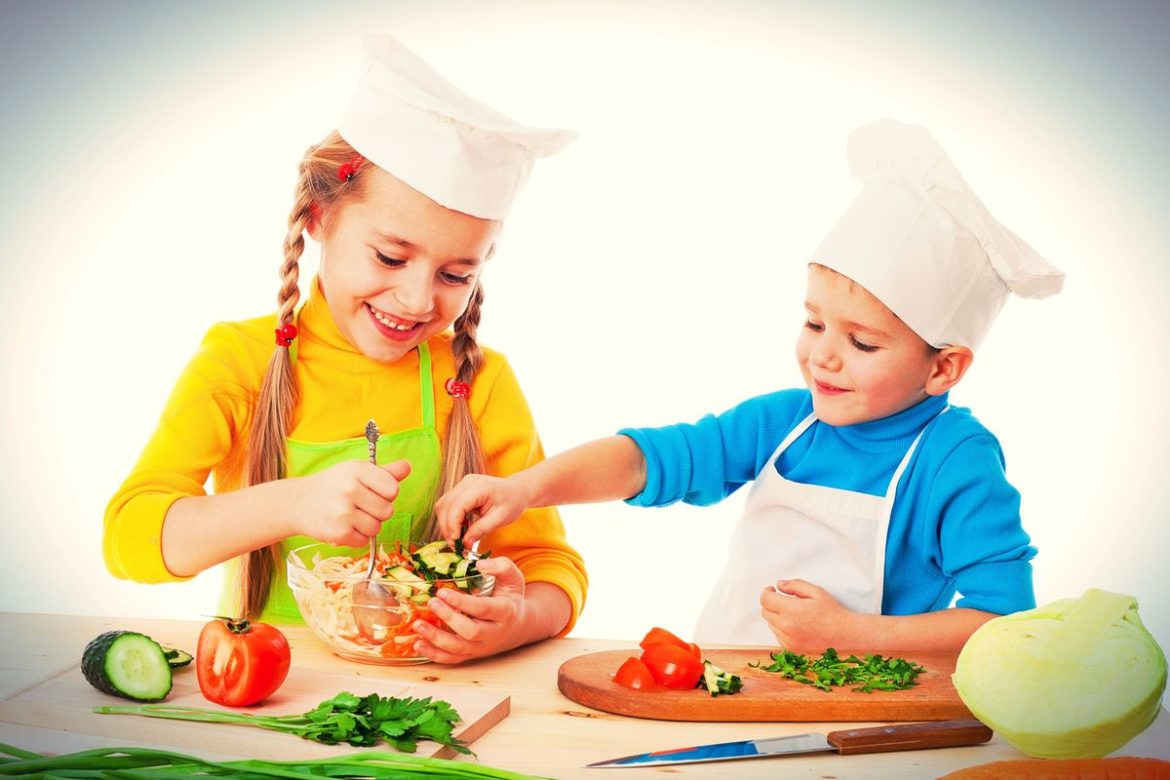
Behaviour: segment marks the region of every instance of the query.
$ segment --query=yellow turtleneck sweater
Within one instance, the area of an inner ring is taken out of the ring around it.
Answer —
[[[236,489],[242,484],[252,405],[274,346],[275,314],[246,321],[214,324],[174,387],[158,426],[131,473],[110,501],[105,514],[103,550],[108,569],[119,578],[151,583],[185,580],[167,570],[161,551],[162,522],[171,504],[184,496],[204,495],[208,475],[213,476],[216,493]],[[302,441],[331,441],[362,436],[366,419],[377,419],[385,433],[419,426],[422,416],[416,351],[388,366],[368,359],[342,336],[314,279],[311,295],[298,316],[298,355],[293,369],[298,395],[290,437]],[[509,365],[501,354],[484,348],[485,363],[473,385],[469,401],[492,475],[507,476],[544,458],[528,405]],[[572,616],[561,634],[570,631],[584,603],[588,581],[581,558],[568,543],[556,508],[534,508],[484,539],[481,547],[516,563],[528,582],[547,582],[564,589],[572,604]],[[455,374],[450,331],[430,339],[433,385],[438,390]],[[435,392],[436,429],[442,441],[452,409],[452,400],[445,392]]]

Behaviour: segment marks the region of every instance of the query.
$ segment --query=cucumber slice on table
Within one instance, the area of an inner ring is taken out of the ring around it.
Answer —
[[[185,651],[174,648],[163,646],[164,655],[172,669],[180,668],[188,666],[193,660],[193,656]]]
[[[152,702],[163,700],[171,690],[173,682],[171,666],[162,647],[150,637],[140,633],[128,631],[110,631],[100,635],[88,644],[83,652],[81,668],[86,680],[97,689],[110,694],[139,701]]]

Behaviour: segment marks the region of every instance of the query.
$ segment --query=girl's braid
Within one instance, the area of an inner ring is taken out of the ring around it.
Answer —
[[[282,478],[287,470],[285,443],[289,430],[296,398],[296,388],[292,375],[292,366],[288,347],[277,346],[272,354],[258,394],[249,443],[247,485],[254,485]],[[299,298],[299,260],[304,248],[303,234],[312,217],[313,201],[309,166],[304,161],[301,166],[294,204],[288,222],[288,228],[283,245],[283,260],[279,270],[281,284],[278,294],[277,326],[290,323]],[[259,617],[268,599],[273,577],[283,563],[279,543],[247,552],[241,568],[241,617],[254,620]],[[310,149],[306,161],[315,150]]]
[[[477,283],[465,311],[454,323],[454,336],[452,347],[455,359],[457,380],[470,384],[483,366],[483,353],[477,341],[477,331],[481,316],[481,309],[484,298],[482,285]]]
[[[443,450],[444,457],[437,495],[443,495],[468,474],[486,472],[486,460],[467,398],[454,398]],[[484,362],[483,352],[475,338],[480,320],[484,292],[478,283],[464,312],[455,322],[452,346],[456,370],[455,380],[472,385]],[[424,535],[427,540],[434,539],[437,533],[437,518],[432,514]]]

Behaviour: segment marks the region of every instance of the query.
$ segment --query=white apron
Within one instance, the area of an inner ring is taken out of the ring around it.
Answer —
[[[887,532],[897,485],[928,425],[916,436],[895,472],[884,496],[789,481],[780,475],[774,465],[777,458],[817,420],[812,413],[782,441],[752,485],[741,517],[730,542],[726,567],[711,594],[694,631],[694,641],[699,644],[777,645],[777,641],[761,614],[760,594],[781,579],[804,579],[827,590],[847,609],[874,614],[881,612]]]

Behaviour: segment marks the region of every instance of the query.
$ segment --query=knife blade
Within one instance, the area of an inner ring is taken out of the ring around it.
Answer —
[[[833,731],[826,734],[814,733],[780,737],[719,743],[638,754],[588,764],[586,768],[657,766],[770,757],[818,752],[835,752],[841,755],[912,750],[982,744],[990,740],[993,731],[976,719],[956,720],[902,724]]]

